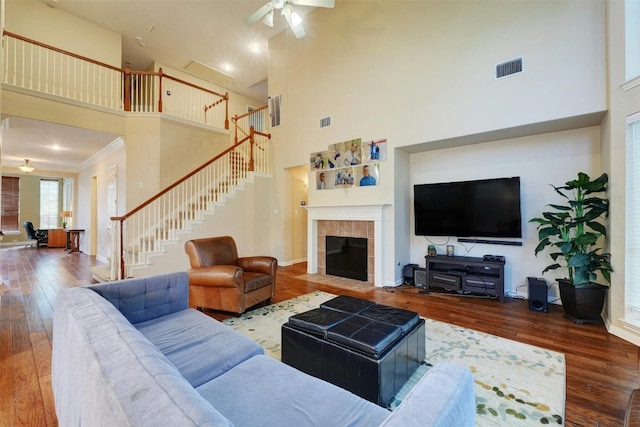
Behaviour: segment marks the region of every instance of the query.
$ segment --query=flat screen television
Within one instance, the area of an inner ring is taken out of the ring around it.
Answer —
[[[522,238],[520,195],[520,177],[512,177],[469,181],[414,185],[414,203],[415,235],[432,236],[481,237],[506,238]]]

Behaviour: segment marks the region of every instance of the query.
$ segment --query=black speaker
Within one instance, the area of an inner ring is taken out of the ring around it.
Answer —
[[[418,264],[408,264],[403,267],[403,276],[404,284],[413,285],[414,285],[414,271],[417,267],[418,269]]]
[[[422,268],[416,268],[414,272],[414,278],[415,286],[421,288],[427,288],[427,284],[426,269]]]
[[[546,281],[537,278],[531,277],[527,277],[528,289],[528,298],[530,312],[531,311],[543,312],[548,313],[548,289]]]

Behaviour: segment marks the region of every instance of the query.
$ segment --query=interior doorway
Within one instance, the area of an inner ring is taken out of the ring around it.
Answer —
[[[97,176],[91,177],[90,192],[91,201],[90,224],[90,245],[89,254],[93,256],[97,255],[98,228],[97,225],[98,221],[97,190]]]
[[[297,263],[307,261],[307,215],[306,204],[308,200],[308,191],[309,167],[305,165],[287,169],[290,179],[290,201],[289,210],[291,229],[290,228],[291,244],[291,263]]]

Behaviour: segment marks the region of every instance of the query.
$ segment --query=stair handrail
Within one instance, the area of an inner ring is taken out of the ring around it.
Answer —
[[[149,76],[158,78],[157,92],[155,94],[157,97],[157,112],[163,113],[163,79],[168,79],[220,99],[213,103],[210,108],[223,102],[225,103],[224,122],[224,129],[229,130],[229,93],[222,94],[163,72],[162,67],[157,71],[132,71],[127,67],[121,68],[53,46],[29,38],[6,30],[2,31],[3,38],[8,37],[15,39],[28,44],[32,45],[100,67],[120,74],[123,88],[121,95],[123,97],[121,109],[127,112],[132,112],[131,100],[134,93],[131,86],[131,78],[134,76]],[[4,81],[5,70],[3,70],[3,83]],[[8,63],[3,66],[8,68]],[[202,105],[203,110],[207,105]],[[5,50],[8,48],[5,43]],[[204,109],[205,113],[209,109]],[[14,75],[14,79],[18,78]]]
[[[155,201],[166,195],[174,189],[217,161],[223,158],[228,154],[233,152],[248,141],[250,145],[249,152],[248,171],[255,171],[254,158],[254,150],[256,146],[255,136],[259,135],[270,138],[270,133],[256,132],[252,126],[247,137],[229,147],[182,177],[153,196],[143,202],[123,215],[110,217],[111,221],[116,223],[116,237],[117,241],[114,242],[117,249],[117,256],[119,267],[119,277],[124,279],[126,263],[124,249],[125,245],[124,236],[124,229],[125,221]]]

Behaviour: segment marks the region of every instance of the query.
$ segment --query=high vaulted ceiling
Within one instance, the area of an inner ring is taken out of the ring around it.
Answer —
[[[225,89],[245,95],[266,104],[267,98],[268,40],[283,30],[289,31],[286,22],[282,16],[275,16],[273,27],[269,27],[260,22],[250,25],[245,24],[244,19],[263,5],[266,0],[4,0],[8,3],[30,1],[37,5],[42,1],[50,6],[77,16],[122,35],[122,66],[128,65],[134,70],[146,70],[154,61],[182,71],[190,61],[196,61],[230,76]],[[91,155],[117,138],[117,135],[107,135],[96,133],[89,136],[85,130],[51,124],[31,123],[27,120],[11,118],[6,129],[16,129],[15,134],[20,134],[21,138],[15,139],[9,136],[3,139],[2,166],[12,168],[24,163],[24,158],[30,158],[35,166],[46,170],[76,172]],[[59,139],[64,149],[52,155],[50,146]],[[308,7],[296,6],[296,11],[303,17],[313,9]],[[89,145],[97,149],[92,154],[85,150],[87,138],[93,142]],[[27,136],[31,124],[33,132]]]

